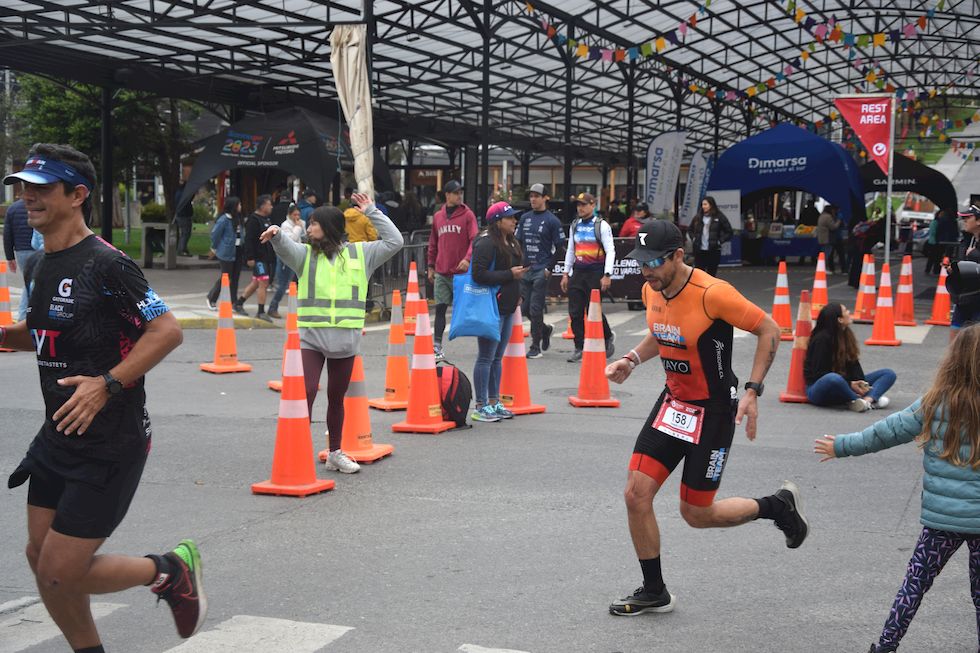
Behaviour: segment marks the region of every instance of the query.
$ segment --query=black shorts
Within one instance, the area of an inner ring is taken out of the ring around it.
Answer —
[[[735,430],[734,420],[737,410],[737,401],[710,403],[705,410],[700,440],[696,445],[668,435],[652,427],[666,396],[665,390],[653,408],[637,438],[628,469],[638,471],[652,478],[662,485],[680,462],[684,459],[680,495],[681,500],[692,505],[703,507],[710,506],[720,485],[722,474],[729,457]],[[692,402],[702,406],[704,402]]]
[[[37,437],[26,456],[8,482],[9,487],[19,486],[30,476],[27,503],[32,506],[55,510],[52,529],[67,536],[92,539],[109,537],[125,516],[138,487],[148,454],[148,449],[140,455],[119,461],[109,461],[82,457],[70,452],[53,451]]]

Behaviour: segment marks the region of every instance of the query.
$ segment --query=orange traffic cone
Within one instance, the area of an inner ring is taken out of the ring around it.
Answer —
[[[620,407],[619,400],[611,397],[605,372],[606,360],[601,308],[601,297],[598,289],[592,289],[585,327],[585,335],[578,393],[568,398],[569,403],[576,407]]]
[[[348,389],[344,399],[344,417],[341,448],[355,462],[372,463],[393,453],[394,447],[388,444],[374,444],[372,440],[372,431],[365,387],[365,378],[362,358],[358,355],[355,359]],[[327,460],[329,448],[319,452],[318,458],[322,462]]]
[[[873,254],[865,254],[860,284],[852,317],[853,321],[859,323],[872,323],[874,319],[876,300],[875,275],[875,266]]]
[[[523,328],[523,319],[519,305],[513,315],[513,323],[510,339],[503,356],[502,361],[500,392],[500,399],[505,408],[518,415],[540,413],[547,411],[545,406],[531,403],[529,387],[526,353],[522,334]]]
[[[895,302],[895,326],[917,326],[914,314],[914,303],[912,261],[910,254],[903,257],[900,273],[900,277]]]
[[[902,341],[895,337],[893,298],[891,288],[889,263],[885,262],[882,267],[880,282],[880,291],[878,295],[872,335],[869,339],[865,340],[865,345],[892,346],[900,346]]]
[[[418,314],[414,344],[406,420],[391,425],[394,432],[439,433],[456,427],[455,422],[443,420],[441,403],[436,369],[432,335],[428,311],[424,311]]]
[[[0,327],[5,327],[10,326],[13,322],[10,304],[10,293],[7,281],[7,265],[6,261],[0,260]],[[0,352],[11,352],[15,350],[4,348],[0,348]],[[28,292],[25,286],[24,292]]]
[[[201,363],[200,370],[216,374],[240,372],[250,372],[253,367],[249,364],[238,362],[234,322],[230,294],[230,286],[228,274],[224,273],[222,277],[215,350],[214,361],[210,363]]]
[[[287,336],[287,343],[284,343],[283,355],[285,361],[286,351],[287,353],[286,345],[288,342],[288,334],[292,331],[298,331],[297,300],[297,289],[296,282],[292,281],[289,286],[288,295],[287,313],[285,324],[285,329]],[[282,387],[281,380],[270,380],[267,384],[268,388],[276,392],[280,392]]]
[[[825,253],[819,252],[815,275],[812,288],[812,297],[811,310],[809,318],[815,321],[820,311],[828,302],[826,267]]]
[[[266,494],[296,496],[301,497],[333,489],[336,484],[331,480],[316,479],[314,457],[298,330],[292,330],[287,337],[287,353],[283,363],[282,393],[280,398],[279,415],[271,479],[251,485],[253,494]]]
[[[801,293],[796,326],[796,331],[791,358],[791,363],[786,390],[779,395],[779,400],[783,402],[796,403],[808,403],[804,373],[804,365],[811,329],[811,308],[809,292],[804,289]]]
[[[785,261],[780,261],[778,266],[777,281],[773,304],[772,317],[780,328],[780,339],[784,341],[793,340],[791,311],[788,281],[787,269]]]
[[[417,315],[422,312],[428,312],[428,308],[426,302],[420,298],[419,289],[419,285],[416,262],[412,261],[410,265],[405,309],[404,324],[404,333],[408,335],[416,335]]]
[[[948,277],[947,269],[949,265],[949,258],[944,258],[938,280],[933,303],[931,317],[925,324],[944,326],[950,326],[950,322],[951,300],[946,285],[947,275]]]
[[[389,334],[385,382],[385,393],[384,397],[369,400],[368,405],[373,408],[389,411],[406,409],[408,404],[409,372],[408,352],[405,337],[401,294],[399,290],[395,289],[392,295],[392,310]]]
[[[571,324],[571,318],[569,317],[567,321],[567,327],[565,332],[561,334],[562,339],[571,340],[569,339],[574,339],[574,335]]]

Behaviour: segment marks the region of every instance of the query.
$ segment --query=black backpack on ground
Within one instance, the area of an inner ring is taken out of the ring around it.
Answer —
[[[454,422],[457,428],[468,427],[467,420],[473,395],[472,384],[466,375],[456,366],[441,361],[436,367],[443,418],[445,420]]]

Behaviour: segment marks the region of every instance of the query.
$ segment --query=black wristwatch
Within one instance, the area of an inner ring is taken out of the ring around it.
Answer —
[[[105,384],[106,390],[110,396],[110,397],[119,394],[123,389],[123,384],[109,373],[104,373],[103,377]]]
[[[761,397],[763,395],[764,387],[764,383],[757,383],[749,381],[744,384],[744,390],[755,390],[757,397]]]

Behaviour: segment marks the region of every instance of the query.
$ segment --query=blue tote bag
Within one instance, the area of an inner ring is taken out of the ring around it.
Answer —
[[[449,334],[449,341],[461,336],[475,336],[500,341],[500,318],[497,302],[497,293],[500,286],[482,286],[473,281],[471,269],[464,273],[453,276],[454,291],[453,306]],[[492,263],[490,269],[494,269]]]

